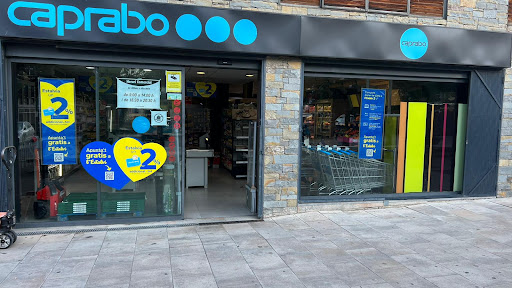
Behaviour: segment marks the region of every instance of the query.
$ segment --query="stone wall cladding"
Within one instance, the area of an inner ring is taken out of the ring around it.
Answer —
[[[501,139],[500,152],[498,183],[498,197],[512,197],[512,69],[506,69],[505,78],[504,97],[502,117]]]
[[[292,139],[298,139],[299,128],[298,118],[299,88],[295,89],[286,84],[300,84],[301,79],[287,77],[283,71],[300,71],[300,59],[268,58],[267,74],[272,78],[267,79],[266,95],[267,107],[265,123],[265,142],[267,146],[265,150],[265,203],[264,216],[271,216],[297,212],[297,176],[298,166],[297,159],[298,141]],[[433,17],[409,16],[380,13],[355,12],[341,9],[281,4],[276,0],[143,0],[157,2],[265,12],[333,18],[384,22],[419,25],[431,25],[478,30],[506,32],[512,32],[512,25],[508,26],[508,0],[448,0],[446,19]],[[512,197],[512,69],[506,69],[499,169],[498,190],[498,197]],[[297,83],[287,83],[279,77],[289,80],[298,81]],[[298,101],[290,104],[286,101]]]
[[[279,4],[279,0],[140,0],[143,1],[203,6],[208,7],[225,8],[265,12],[323,17],[385,22],[406,24],[423,25],[435,25],[471,29],[494,31],[506,31],[507,27],[508,5],[508,0],[448,0],[447,7],[447,15],[446,19],[433,17],[399,15],[373,12],[372,13],[351,11],[333,7],[322,8],[313,6]]]
[[[265,217],[296,213],[297,207],[299,159],[300,115],[301,72],[302,64],[300,59],[268,57],[265,61],[265,100],[264,123],[265,134],[264,161],[264,209],[263,213]]]

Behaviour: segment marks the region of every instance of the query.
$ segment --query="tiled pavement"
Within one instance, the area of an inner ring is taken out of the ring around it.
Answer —
[[[315,212],[274,218],[263,222],[156,229],[22,236],[10,249],[0,250],[0,287],[223,287],[353,287],[376,288],[401,287],[512,287],[512,198],[502,199],[461,200],[442,202],[432,202],[406,207],[340,212]]]

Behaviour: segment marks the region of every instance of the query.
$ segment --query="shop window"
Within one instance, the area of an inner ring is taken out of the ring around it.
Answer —
[[[446,192],[461,191],[466,129],[468,91],[466,84],[408,81],[306,77],[303,104],[303,122],[301,176],[301,197],[315,197],[386,194],[425,192]]]
[[[180,117],[181,101],[169,99],[165,93],[167,80],[165,70],[30,64],[14,64],[15,79],[13,93],[16,100],[19,159],[19,192],[22,222],[41,221],[68,221],[107,218],[181,215],[181,140]]]
[[[444,17],[445,0],[371,0],[367,1],[363,0],[324,0],[323,2],[319,1],[303,0],[281,0],[281,3],[286,4],[292,4],[327,7],[340,7],[352,9],[359,9],[363,11],[370,11],[397,12],[406,14],[439,17]],[[410,7],[408,11],[408,6]]]

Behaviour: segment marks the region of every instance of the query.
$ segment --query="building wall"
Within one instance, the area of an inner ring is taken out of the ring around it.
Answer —
[[[266,61],[266,93],[265,130],[264,209],[264,217],[295,213],[300,210],[297,205],[299,133],[299,129],[301,73],[301,59],[281,58],[270,57]],[[149,0],[156,2],[236,9],[265,12],[345,19],[362,20],[419,25],[433,25],[478,30],[506,32],[512,32],[512,26],[508,28],[508,0],[448,0],[446,19],[432,17],[392,15],[394,14],[356,12],[340,9],[280,4],[278,0]],[[503,197],[512,196],[512,69],[506,69],[503,111],[503,118],[499,168],[498,191],[498,196]]]
[[[297,201],[299,173],[298,174],[300,143],[299,144],[300,126],[301,72],[302,64],[300,59],[286,58],[268,58],[265,63],[265,100],[264,125],[265,129],[264,166],[264,217],[293,213],[297,213]]]

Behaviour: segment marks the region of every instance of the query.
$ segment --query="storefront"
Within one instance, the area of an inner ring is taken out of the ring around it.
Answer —
[[[512,39],[509,34],[446,28],[318,18],[144,2],[91,1],[77,2],[61,1],[3,1],[0,5],[1,21],[2,85],[2,146],[13,145],[18,148],[16,206],[22,222],[56,222],[97,220],[125,222],[188,218],[186,210],[194,197],[193,185],[208,188],[208,174],[212,180],[223,178],[215,166],[222,166],[234,179],[245,178],[244,182],[228,182],[241,188],[216,200],[225,203],[240,195],[243,210],[260,217],[298,212],[302,203],[388,199],[398,199],[496,195],[497,169],[504,84],[504,68],[510,67]],[[232,216],[212,213],[225,207],[203,199],[199,192],[194,206],[205,204],[205,215]],[[218,191],[230,190],[222,180]]]

